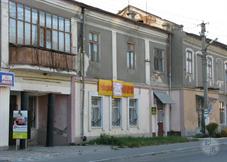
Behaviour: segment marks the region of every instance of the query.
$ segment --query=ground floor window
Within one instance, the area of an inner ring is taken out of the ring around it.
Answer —
[[[138,103],[137,99],[129,99],[129,125],[132,126],[136,126],[138,121],[137,108],[137,101]]]
[[[91,115],[92,113],[91,126],[94,127],[101,127],[101,122],[102,118],[101,113],[101,97],[92,96],[91,99]]]
[[[121,115],[120,111],[121,107],[121,99],[119,98],[116,98],[112,99],[112,126],[120,126],[121,122]]]

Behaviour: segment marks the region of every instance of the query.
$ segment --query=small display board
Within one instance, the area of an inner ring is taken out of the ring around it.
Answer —
[[[156,113],[157,109],[156,107],[151,107],[151,111],[152,115],[156,115],[157,111]]]
[[[13,139],[27,139],[28,137],[28,111],[26,110],[18,110],[20,111],[16,110],[18,111],[13,111]]]

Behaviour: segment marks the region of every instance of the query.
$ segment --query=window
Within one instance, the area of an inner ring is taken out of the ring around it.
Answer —
[[[191,74],[192,74],[192,51],[188,50],[186,52],[186,73]]]
[[[154,51],[154,70],[157,71],[163,72],[164,70],[164,60],[163,59],[164,55],[164,51],[161,49],[155,48]]]
[[[127,68],[130,69],[135,69],[136,64],[135,61],[136,63],[135,52],[135,44],[131,43],[128,43],[127,59]]]
[[[137,99],[129,99],[129,125],[132,126],[136,126],[137,124]]]
[[[89,56],[91,61],[95,62],[99,62],[99,45],[98,34],[96,33],[90,32],[89,35]]]
[[[92,115],[91,126],[94,127],[101,127],[101,97],[95,97],[93,95],[91,99],[91,103],[92,107],[91,105],[92,113],[91,111]]]
[[[221,124],[225,123],[225,117],[224,106],[224,102],[220,101],[219,104],[220,118],[220,122]]]
[[[41,47],[69,53],[71,52],[71,24],[70,19],[68,19],[45,12],[25,5],[17,2],[9,1],[9,22],[10,30],[9,28],[10,39],[10,43],[22,45],[28,45],[36,47]]]
[[[227,83],[227,63],[225,63],[225,68],[224,66],[225,70],[225,80]]]
[[[207,73],[208,79],[212,79],[213,77],[212,78],[213,72],[212,71],[213,67],[212,62],[212,58],[211,57],[207,57]]]
[[[112,99],[112,126],[120,126],[121,120],[121,114],[120,116],[121,112],[120,114],[121,104],[121,99],[117,98],[113,98],[115,99]]]

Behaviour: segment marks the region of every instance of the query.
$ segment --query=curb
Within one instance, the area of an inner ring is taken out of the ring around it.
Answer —
[[[150,152],[139,154],[130,155],[122,156],[115,157],[102,159],[98,160],[93,160],[88,162],[99,162],[112,161],[121,160],[133,158],[148,156],[153,156],[162,154],[166,154],[168,153],[180,151],[193,150],[200,148],[202,147],[199,145],[195,146],[181,148],[178,148],[170,150],[166,150],[157,152]],[[224,143],[218,143],[221,145],[227,145],[227,142],[222,142]]]

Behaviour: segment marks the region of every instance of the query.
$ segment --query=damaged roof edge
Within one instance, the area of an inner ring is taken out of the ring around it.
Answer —
[[[84,8],[86,8],[90,10],[98,12],[104,14],[120,19],[124,21],[127,21],[129,23],[144,27],[151,29],[153,29],[157,31],[163,32],[168,34],[172,33],[171,32],[155,27],[142,23],[132,20],[116,14],[103,10],[102,9],[91,6],[88,5],[77,1],[71,0],[63,0],[64,2],[74,4]]]

